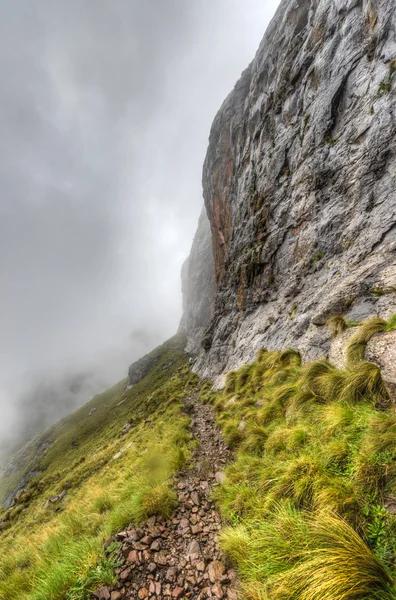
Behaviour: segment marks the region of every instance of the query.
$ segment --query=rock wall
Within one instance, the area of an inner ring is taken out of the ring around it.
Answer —
[[[214,265],[210,224],[204,207],[199,218],[198,228],[194,238],[190,255],[185,262],[182,269],[183,317],[179,328],[187,333],[187,344],[186,351],[195,354],[199,353],[204,332],[210,323],[213,316],[215,290],[216,292]]]
[[[202,341],[196,369],[200,375],[214,378],[252,359],[260,346],[276,349],[297,347],[307,361],[329,353],[330,335],[325,324],[330,314],[341,313],[351,320],[359,320],[372,315],[388,316],[396,311],[396,13],[394,2],[384,0],[283,0],[263,39],[256,56],[223,104],[213,123],[203,173],[203,194],[211,226],[216,287],[213,317],[205,333],[187,294],[184,324],[194,349]],[[185,271],[185,289],[207,280],[205,260],[195,260],[192,253]],[[208,256],[209,235],[199,246],[199,257]]]

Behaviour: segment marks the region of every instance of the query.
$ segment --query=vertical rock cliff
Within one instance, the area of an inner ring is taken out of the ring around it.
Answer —
[[[213,123],[203,173],[203,193],[212,236],[200,234],[203,216],[198,229],[199,253],[195,247],[184,271],[185,310],[184,325],[193,348],[201,346],[195,369],[202,375],[213,378],[251,359],[260,346],[277,349],[289,346],[299,349],[306,360],[329,354],[331,336],[325,324],[330,315],[340,313],[355,321],[374,315],[387,316],[396,311],[396,7],[388,0],[283,0],[263,39],[255,57],[221,107]],[[215,294],[209,284],[207,257],[214,252]],[[213,314],[207,309],[214,296]]]
[[[207,217],[204,207],[200,216],[197,230],[193,242],[191,251],[189,256],[183,265],[181,274],[182,282],[183,308],[183,316],[180,327],[187,335],[187,344],[186,351],[196,354],[200,352],[203,335],[213,316],[214,306],[214,299],[216,288],[210,224]]]

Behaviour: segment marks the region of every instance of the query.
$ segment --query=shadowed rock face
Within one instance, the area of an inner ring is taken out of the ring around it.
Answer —
[[[183,265],[182,271],[183,316],[180,328],[186,332],[188,341],[186,351],[196,354],[200,351],[204,331],[209,324],[213,315],[215,290],[216,290],[210,225],[204,207],[199,218],[198,228],[194,238],[190,255]]]
[[[214,121],[203,171],[203,193],[211,228],[216,281],[216,292],[213,318],[203,337],[196,368],[200,375],[213,378],[250,360],[261,345],[275,350],[290,346],[300,349],[306,361],[329,353],[330,336],[325,324],[330,314],[341,313],[354,321],[376,314],[386,317],[396,310],[396,9],[390,0],[283,0],[263,39],[255,58],[224,103]],[[186,297],[185,327],[195,346],[203,328],[195,328]],[[189,277],[204,281],[205,263],[197,261],[189,266]]]

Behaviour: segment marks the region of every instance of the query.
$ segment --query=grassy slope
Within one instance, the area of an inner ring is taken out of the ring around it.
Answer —
[[[221,544],[239,571],[243,595],[254,600],[388,600],[396,598],[394,583],[396,538],[395,517],[385,509],[386,501],[396,492],[396,416],[384,390],[378,366],[362,361],[362,347],[374,332],[395,329],[396,320],[364,323],[351,341],[352,351],[348,353],[349,369],[340,372],[324,360],[302,366],[298,352],[259,352],[256,362],[228,375],[226,390],[212,393],[210,382],[201,384],[201,399],[214,405],[227,442],[235,451],[235,461],[228,467],[226,481],[217,490],[217,501],[228,524],[221,534]],[[159,349],[160,361],[144,380],[125,394],[123,381],[42,436],[53,444],[37,460],[29,459],[29,468],[46,469],[42,475],[32,480],[15,509],[8,513],[8,527],[0,537],[0,600],[85,599],[97,585],[113,581],[113,557],[103,558],[103,541],[112,533],[155,512],[173,509],[172,476],[188,458],[192,443],[187,430],[188,421],[180,410],[180,398],[198,382],[189,370],[180,339],[175,338]],[[43,507],[44,499],[67,488],[67,502]],[[126,437],[119,432],[127,420],[134,426]],[[24,454],[31,457],[38,440]],[[116,461],[113,456],[124,448],[125,452]],[[89,410],[94,407],[98,409],[89,417]]]
[[[125,393],[125,382],[121,382],[103,394],[96,397],[81,409],[55,426],[24,450],[24,464],[17,475],[32,469],[44,472],[30,481],[15,507],[0,514],[0,521],[6,517],[6,526],[0,537],[0,599],[7,600],[84,599],[96,585],[112,581],[114,563],[102,557],[104,540],[131,522],[139,522],[156,512],[168,512],[173,504],[172,475],[182,466],[189,454],[191,443],[187,428],[188,421],[181,411],[180,399],[196,380],[191,376],[183,349],[183,340],[177,336],[155,351],[159,358],[153,370],[137,385]],[[46,499],[67,490],[66,500],[45,506]],[[35,449],[44,441],[52,443],[48,450],[35,458]],[[121,430],[126,421],[132,424],[132,430],[123,437]],[[122,454],[118,459],[113,458],[120,450]],[[89,417],[89,411],[95,407],[96,411]],[[6,478],[2,489],[8,487]]]
[[[226,480],[216,495],[223,514],[229,525],[221,534],[221,543],[239,570],[245,596],[254,599],[298,600],[385,599],[396,598],[396,589],[393,582],[396,572],[396,518],[385,509],[386,500],[396,492],[396,414],[387,397],[377,366],[363,361],[355,362],[347,371],[339,371],[324,360],[303,367],[297,352],[259,352],[256,362],[228,375],[226,389],[219,393],[212,393],[208,384],[202,386],[201,399],[214,405],[219,423],[229,444],[236,450],[236,461],[228,468]],[[364,324],[351,343],[367,338],[367,332],[375,323]],[[381,330],[394,329],[394,318],[388,326],[382,322]]]

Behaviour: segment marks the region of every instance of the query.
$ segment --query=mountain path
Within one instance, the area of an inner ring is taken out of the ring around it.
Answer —
[[[176,485],[179,504],[170,519],[151,517],[143,527],[121,532],[106,542],[108,546],[115,539],[122,542],[120,554],[121,566],[117,569],[118,581],[114,587],[103,586],[91,596],[96,600],[122,600],[126,599],[151,600],[174,600],[188,598],[195,600],[210,598],[236,600],[238,596],[235,590],[235,573],[228,569],[217,543],[217,534],[221,527],[221,518],[211,498],[214,487],[223,480],[224,468],[231,458],[231,454],[215,424],[213,409],[200,403],[197,398],[198,394],[191,394],[184,399],[184,409],[191,419],[191,431],[199,444],[194,453],[192,461],[179,473]]]

